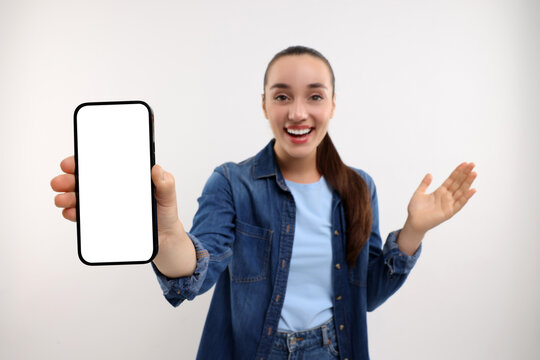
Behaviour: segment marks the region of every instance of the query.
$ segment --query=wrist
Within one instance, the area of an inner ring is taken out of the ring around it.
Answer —
[[[407,255],[411,256],[415,253],[419,246],[425,235],[426,231],[419,230],[414,228],[408,218],[405,224],[400,232],[396,241],[400,250]]]
[[[180,246],[188,242],[185,240],[191,241],[187,235],[182,224],[180,220],[178,219],[173,226],[169,227],[166,231],[161,231],[159,234],[159,244],[160,248],[167,248],[165,249],[174,248]]]
[[[402,232],[404,232],[409,235],[415,238],[419,238],[421,240],[425,235],[427,231],[428,230],[423,230],[419,229],[413,225],[415,223],[410,219],[412,218],[408,217],[402,229]]]
[[[180,221],[178,220],[176,224],[170,228],[167,232],[160,233],[159,246],[159,250],[154,260],[154,264],[157,266],[161,273],[170,278],[185,277],[193,274],[197,264],[196,251],[193,243]]]

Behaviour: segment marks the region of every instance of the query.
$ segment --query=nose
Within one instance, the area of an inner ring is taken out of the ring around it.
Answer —
[[[307,112],[306,107],[303,101],[298,99],[291,103],[289,110],[289,119],[295,121],[299,121],[307,119]]]

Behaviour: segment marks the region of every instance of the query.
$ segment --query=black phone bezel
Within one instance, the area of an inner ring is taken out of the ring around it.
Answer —
[[[147,108],[149,116],[149,131],[150,153],[150,177],[151,175],[151,170],[155,163],[154,121],[153,111],[147,103],[141,100],[129,100],[125,101],[109,101],[87,102],[81,104],[77,106],[74,112],[74,147],[75,169],[75,187],[76,203],[77,225],[77,250],[80,261],[86,265],[92,266],[113,265],[147,264],[154,259],[158,252],[158,235],[157,212],[157,208],[155,196],[155,187],[151,178],[152,219],[153,235],[153,251],[151,256],[148,260],[132,261],[104,262],[90,262],[84,259],[81,250],[80,215],[79,200],[79,186],[78,163],[77,119],[77,114],[81,108],[86,106],[109,105],[136,104],[142,104]]]

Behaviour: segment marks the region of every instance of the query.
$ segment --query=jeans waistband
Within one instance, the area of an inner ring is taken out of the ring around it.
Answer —
[[[332,317],[326,322],[314,328],[295,332],[277,332],[276,337],[275,346],[284,350],[287,349],[292,352],[301,348],[306,349],[312,347],[325,347],[332,343],[336,343],[336,336],[334,324],[334,318]]]

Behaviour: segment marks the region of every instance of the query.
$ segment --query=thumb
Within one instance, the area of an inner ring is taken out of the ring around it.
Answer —
[[[163,206],[176,206],[176,202],[175,181],[173,175],[165,171],[161,166],[156,164],[152,169],[151,175],[155,186],[155,193],[156,199],[159,204]]]
[[[424,177],[416,191],[418,193],[425,193],[432,181],[432,175],[428,173]]]

